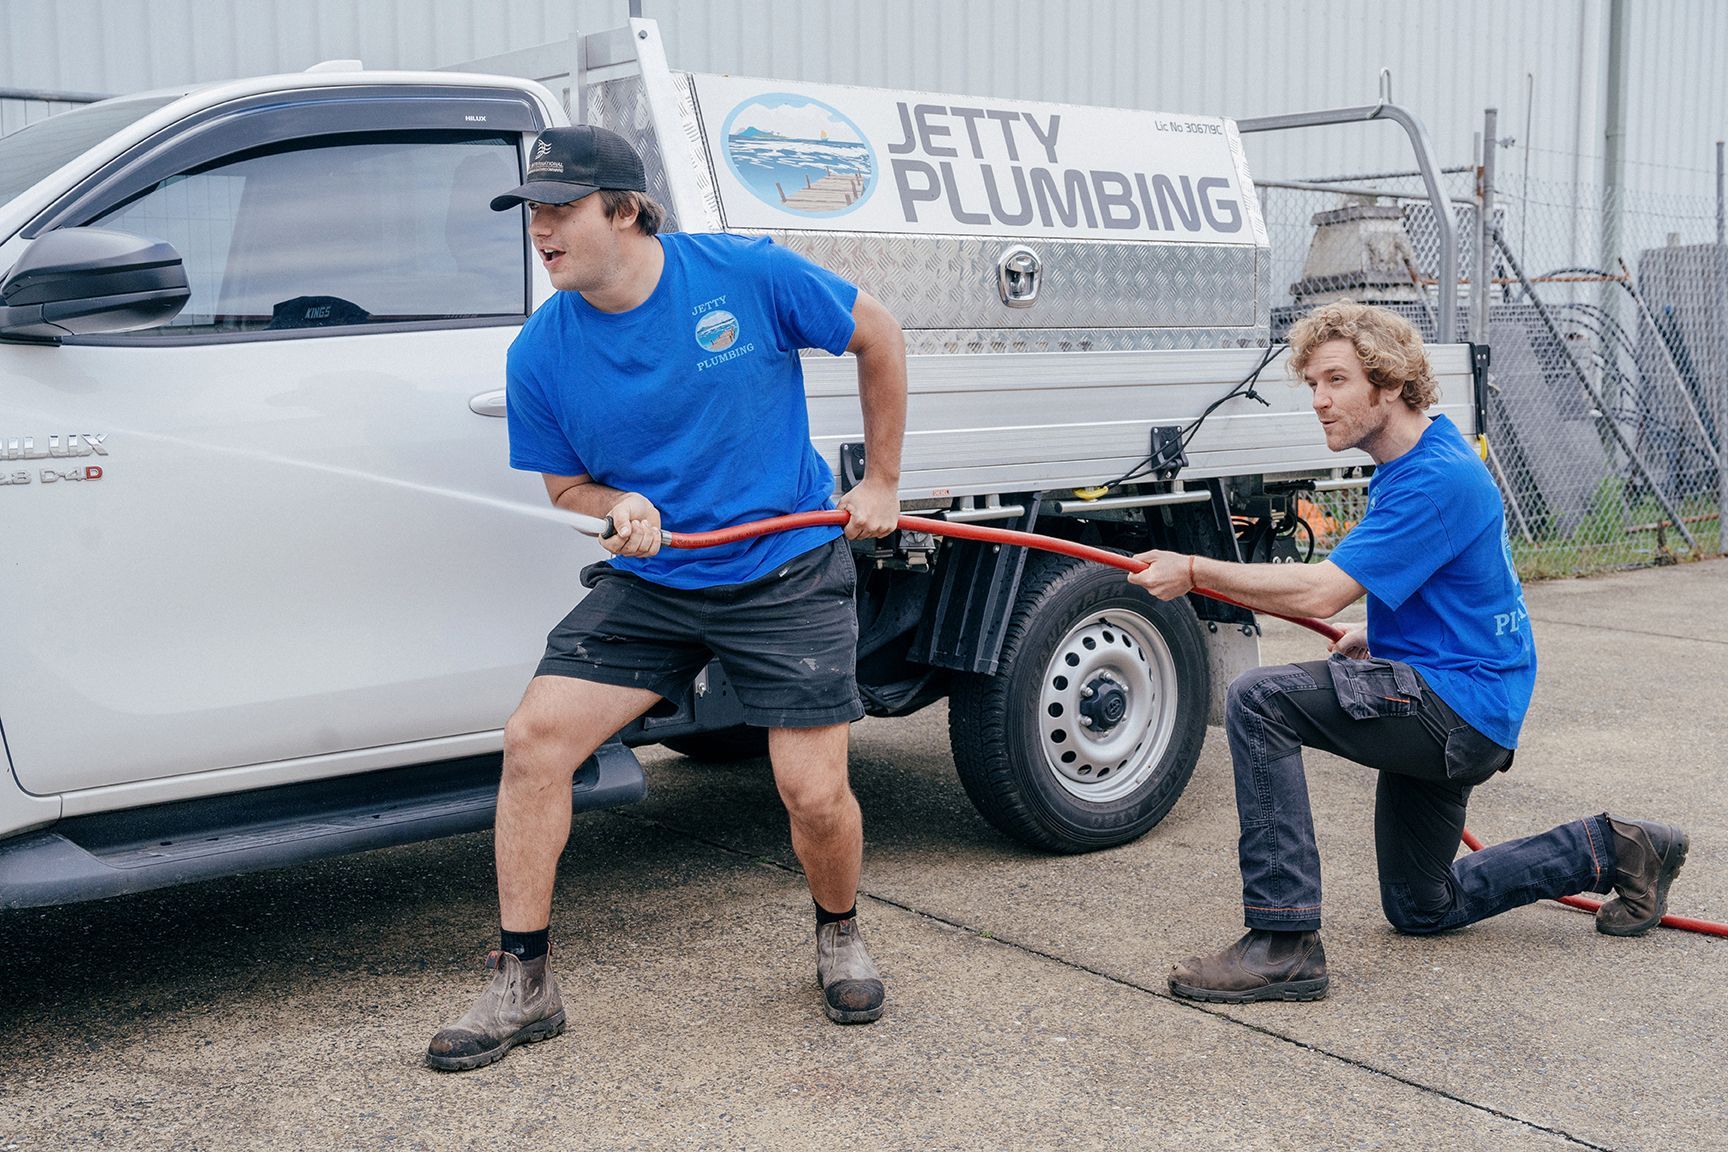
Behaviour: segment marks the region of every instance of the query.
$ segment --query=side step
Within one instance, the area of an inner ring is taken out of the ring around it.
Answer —
[[[0,842],[0,909],[26,908],[86,901],[228,875],[284,867],[316,859],[481,830],[492,826],[502,758],[497,754],[63,820],[49,829]],[[634,803],[645,795],[645,778],[633,751],[614,740],[603,746],[576,774],[571,797],[575,812]]]

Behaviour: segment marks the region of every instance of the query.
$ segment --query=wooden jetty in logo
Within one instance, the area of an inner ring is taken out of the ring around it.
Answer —
[[[776,180],[775,187],[785,208],[801,212],[832,212],[846,208],[856,202],[863,192],[863,177],[857,174],[830,173],[813,182],[807,175],[804,187],[788,195],[782,185]]]

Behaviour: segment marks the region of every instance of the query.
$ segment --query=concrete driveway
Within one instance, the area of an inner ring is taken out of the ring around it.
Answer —
[[[1373,773],[1321,754],[1310,757],[1310,778],[1325,867],[1331,995],[1322,1003],[1200,1008],[1169,999],[1163,976],[1172,959],[1225,944],[1239,932],[1234,809],[1222,733],[1212,729],[1194,780],[1170,816],[1142,841],[1112,852],[1063,859],[1036,855],[1001,839],[972,810],[954,777],[941,707],[905,720],[857,725],[852,775],[867,818],[863,921],[891,989],[888,1015],[868,1029],[829,1026],[817,1008],[809,905],[764,761],[714,769],[650,748],[648,801],[632,809],[581,816],[561,870],[553,934],[571,1025],[568,1035],[466,1076],[437,1075],[419,1064],[429,1034],[471,999],[496,928],[489,834],[77,907],[0,915],[0,1148],[665,1148],[1728,1149],[1728,1064],[1722,1045],[1728,941],[1664,930],[1637,941],[1598,936],[1588,916],[1553,905],[1529,907],[1446,937],[1396,937],[1380,916],[1370,840]],[[1673,910],[1728,921],[1728,612],[1728,561],[1530,587],[1543,667],[1516,769],[1476,793],[1470,826],[1491,843],[1604,809],[1683,822],[1694,837]],[[1280,624],[1264,640],[1268,662],[1313,657],[1317,638]]]

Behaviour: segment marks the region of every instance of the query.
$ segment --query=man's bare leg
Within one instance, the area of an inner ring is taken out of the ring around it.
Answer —
[[[849,786],[847,758],[849,725],[840,724],[816,729],[771,729],[769,735],[770,757],[778,790],[790,817],[792,846],[806,874],[812,896],[818,905],[831,912],[844,912],[854,906],[861,865],[862,829],[860,808]]]
[[[561,676],[540,676],[531,681],[523,699],[505,727],[504,763],[497,804],[495,850],[501,925],[506,931],[535,932],[548,926],[557,862],[567,841],[572,819],[571,790],[574,772],[606,740],[661,699],[653,691],[612,686]]]
[[[847,781],[848,724],[815,729],[771,729],[770,755],[779,792],[789,813],[793,848],[805,870],[810,891],[818,907],[817,966],[826,1016],[838,1023],[868,1023],[882,1015],[885,990],[853,916],[845,915],[854,909],[861,865],[862,827],[859,807]]]
[[[492,1063],[520,1044],[548,1039],[563,1032],[566,1020],[555,974],[550,969],[544,930],[548,929],[557,862],[569,835],[572,814],[571,789],[574,772],[612,734],[653,705],[660,697],[646,690],[612,687],[562,676],[535,677],[505,728],[504,764],[497,804],[495,850],[503,942],[487,961],[494,974],[487,988],[463,1017],[434,1034],[425,1061],[444,1072],[466,1070]]]

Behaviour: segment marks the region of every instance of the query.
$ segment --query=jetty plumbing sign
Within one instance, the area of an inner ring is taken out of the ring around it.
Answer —
[[[810,85],[699,75],[695,82],[727,227],[906,233],[1011,235],[1236,244],[1265,243],[1234,145],[1236,129],[1228,120],[1043,103],[992,100],[826,85]]]

